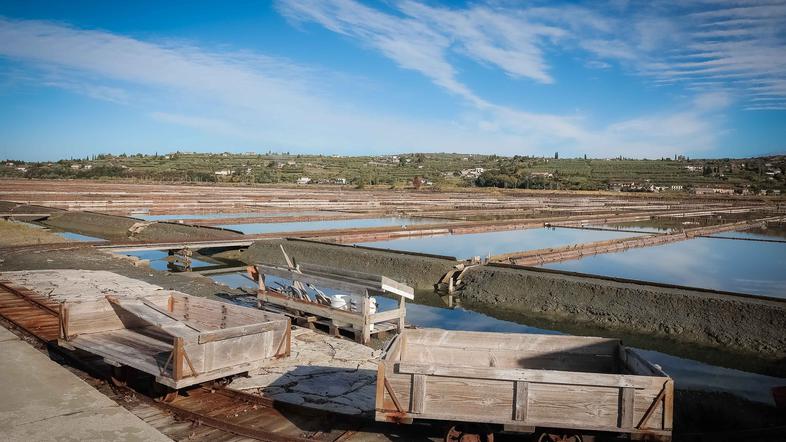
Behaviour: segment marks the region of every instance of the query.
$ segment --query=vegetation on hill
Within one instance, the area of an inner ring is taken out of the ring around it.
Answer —
[[[717,187],[755,193],[760,191],[785,190],[786,156],[740,159],[710,159],[663,158],[659,160],[563,158],[545,158],[541,157],[424,153],[378,156],[334,156],[274,154],[187,153],[178,152],[165,155],[99,155],[91,158],[62,160],[54,162],[25,162],[9,159],[0,164],[0,177],[131,179],[141,181],[176,182],[290,183],[343,184],[361,187],[368,185],[385,185],[391,187],[441,187],[481,186],[486,187],[577,190],[682,191],[703,187]]]

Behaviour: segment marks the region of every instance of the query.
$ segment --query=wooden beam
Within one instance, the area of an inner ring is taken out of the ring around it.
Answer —
[[[399,373],[412,374],[421,374],[437,376],[477,379],[520,381],[545,384],[555,384],[576,385],[623,388],[650,388],[654,384],[661,385],[664,379],[655,377],[621,375],[598,373],[593,373],[528,369],[483,368],[466,366],[445,366],[399,362]]]

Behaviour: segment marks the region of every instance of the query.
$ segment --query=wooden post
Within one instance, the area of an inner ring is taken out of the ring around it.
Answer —
[[[665,390],[663,410],[663,429],[667,430],[671,430],[673,427],[673,411],[674,389],[674,383],[672,380],[668,380],[664,386]]]
[[[184,359],[183,344],[183,337],[174,337],[173,354],[173,379],[177,381],[183,378]]]
[[[629,429],[633,428],[634,422],[633,423],[634,415],[634,399],[635,389],[632,387],[621,387],[620,392],[619,425],[621,429]]]
[[[406,309],[405,305],[406,301],[404,297],[399,297],[399,307],[398,305],[399,315],[397,329],[397,333],[402,333],[405,327],[405,323]]]
[[[361,332],[360,343],[365,345],[370,341],[371,335],[369,312],[370,306],[370,301],[368,291],[361,297],[361,304],[362,326]]]
[[[514,411],[514,415],[513,419],[519,421],[526,421],[528,408],[528,382],[522,381],[515,381]]]
[[[426,376],[419,374],[413,374],[412,382],[411,401],[411,405],[410,409],[412,413],[423,413],[425,400],[426,388]]]

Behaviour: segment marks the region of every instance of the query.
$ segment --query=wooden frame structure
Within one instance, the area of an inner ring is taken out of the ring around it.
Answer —
[[[107,296],[103,299],[61,302],[59,315],[60,335],[59,344],[67,348],[80,349],[102,357],[109,364],[116,367],[128,366],[154,376],[156,382],[176,389],[256,369],[272,358],[288,356],[290,351],[290,320],[285,316],[175,292],[142,297]]]
[[[508,429],[534,432],[535,427],[625,433],[634,438],[670,440],[672,427],[674,383],[664,372],[615,339],[570,336],[450,331],[434,329],[407,329],[392,341],[378,367],[376,399],[376,421],[411,423],[415,418],[501,425]]]
[[[259,288],[258,299],[260,307],[267,305],[284,311],[306,325],[311,325],[315,322],[327,323],[332,334],[337,334],[339,329],[345,329],[353,333],[357,342],[367,344],[373,334],[395,330],[400,333],[405,327],[406,299],[414,299],[414,289],[384,276],[344,270],[309,264],[287,267],[259,264],[254,267]],[[266,289],[265,275],[278,277],[298,283],[335,289],[343,293],[360,296],[361,304],[358,312],[334,308],[327,304],[293,297]],[[370,294],[398,295],[398,308],[384,312],[369,313]]]

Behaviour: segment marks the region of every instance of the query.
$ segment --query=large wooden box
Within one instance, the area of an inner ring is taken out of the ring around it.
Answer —
[[[128,366],[155,376],[157,382],[176,389],[258,368],[271,358],[288,356],[290,347],[290,320],[285,316],[175,292],[171,292],[140,298],[109,297],[105,299],[64,302],[60,308],[60,341],[62,345],[80,349],[103,357],[108,363],[118,366]]]
[[[616,339],[551,335],[450,331],[435,329],[408,329],[393,340],[378,368],[376,404],[376,420],[391,422],[410,422],[414,419],[432,419],[463,422],[497,424],[515,428],[539,427],[618,432],[639,436],[669,439],[672,426],[673,380]]]

